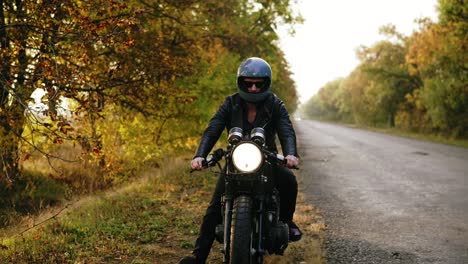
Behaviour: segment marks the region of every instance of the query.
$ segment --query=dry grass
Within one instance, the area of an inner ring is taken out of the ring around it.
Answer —
[[[165,162],[161,169],[148,170],[139,180],[125,186],[84,198],[74,203],[56,217],[42,225],[36,227],[20,236],[11,236],[55,214],[60,207],[52,208],[37,217],[27,219],[20,224],[8,230],[0,241],[0,263],[7,263],[92,263],[177,263],[180,258],[190,253],[198,233],[199,226],[216,181],[216,176],[208,171],[194,174],[188,174],[188,158],[180,157]],[[313,207],[306,205],[301,194],[298,200],[295,220],[304,232],[303,240],[291,243],[283,256],[268,256],[265,263],[322,263],[322,238],[323,222]],[[215,242],[208,263],[220,263],[223,256],[219,253],[220,245]]]

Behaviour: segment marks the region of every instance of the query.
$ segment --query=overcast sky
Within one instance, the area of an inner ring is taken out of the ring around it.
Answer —
[[[299,9],[305,20],[304,24],[296,26],[296,33],[294,37],[288,36],[280,30],[281,41],[280,45],[285,53],[294,75],[301,102],[305,102],[325,84],[339,77],[345,77],[359,64],[354,51],[361,45],[369,46],[385,38],[377,32],[379,28],[390,23],[396,26],[398,32],[409,35],[418,28],[415,19],[423,17],[430,17],[434,22],[437,18],[436,8],[437,0],[299,0]]]

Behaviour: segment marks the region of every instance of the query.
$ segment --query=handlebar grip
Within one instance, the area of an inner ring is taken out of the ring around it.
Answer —
[[[209,155],[206,159],[202,160],[202,168],[205,169],[209,167],[215,166],[217,161],[216,157],[212,156],[214,155]],[[191,168],[190,173],[192,173],[197,170],[192,169]]]
[[[265,150],[264,150],[267,155],[272,158],[276,160],[280,165],[285,166],[287,165],[287,161],[285,157],[285,156],[282,155],[277,153],[272,152]],[[296,166],[295,166],[290,169],[294,169],[298,170],[300,168]]]

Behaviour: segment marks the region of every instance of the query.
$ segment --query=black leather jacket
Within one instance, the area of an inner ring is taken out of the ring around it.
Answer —
[[[210,121],[208,126],[204,132],[198,148],[195,157],[206,157],[216,143],[225,128],[229,131],[233,127],[241,127],[245,133],[250,133],[251,128],[264,127],[266,135],[266,145],[269,150],[277,152],[275,139],[277,134],[279,138],[282,150],[283,156],[292,155],[298,157],[295,132],[287,111],[282,101],[272,93],[264,102],[257,104],[257,111],[254,123],[250,124],[247,120],[246,102],[237,93],[227,97],[223,104],[219,108]]]

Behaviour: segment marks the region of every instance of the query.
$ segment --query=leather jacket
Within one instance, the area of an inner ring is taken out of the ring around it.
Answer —
[[[240,127],[244,130],[244,134],[249,133],[250,135],[250,130],[256,127],[261,127],[265,129],[266,147],[271,151],[277,152],[276,143],[276,136],[277,134],[281,145],[282,152],[284,156],[291,155],[298,157],[295,131],[283,102],[272,93],[261,103],[257,104],[257,112],[253,125],[247,121],[247,108],[246,103],[237,93],[227,97],[210,121],[208,126],[205,130],[203,134],[198,148],[195,157],[201,157],[205,158],[209,153],[218,140],[224,129],[228,131],[233,127]]]

